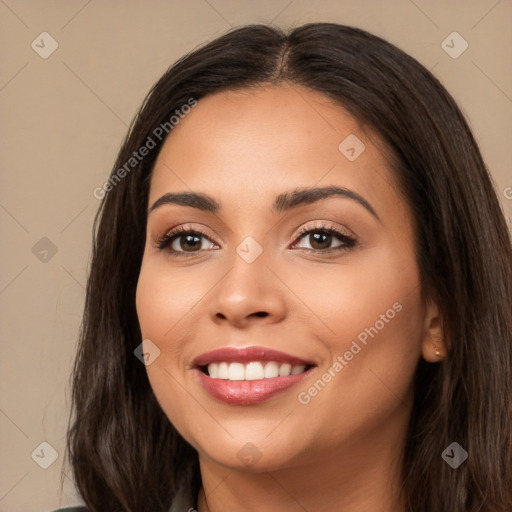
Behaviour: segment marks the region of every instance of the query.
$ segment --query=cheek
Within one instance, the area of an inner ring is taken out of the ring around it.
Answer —
[[[335,335],[323,337],[322,342],[328,346],[331,357],[306,387],[297,388],[296,398],[299,405],[299,417],[305,418],[300,427],[305,437],[315,437],[320,445],[332,445],[344,440],[355,445],[387,428],[399,432],[400,425],[407,420],[412,402],[413,378],[420,355],[420,317],[418,313],[421,302],[418,294],[397,294],[383,295],[379,300],[369,296],[357,296],[357,303],[344,303],[345,310],[338,310],[337,324],[334,314],[330,321],[336,331]],[[322,425],[337,425],[336,429],[326,428]]]
[[[136,302],[137,313],[143,337],[151,339],[157,343],[164,343],[163,349],[173,339],[173,335],[190,314],[194,315],[194,309],[200,305],[201,300],[205,298],[209,288],[209,281],[206,272],[199,272],[195,269],[188,272],[181,270],[171,272],[164,258],[156,259],[143,261],[137,287]]]
[[[146,366],[147,374],[156,396],[160,402],[167,396],[175,397],[179,390],[183,372],[187,359],[180,339],[189,316],[193,314],[194,306],[199,299],[202,290],[191,285],[190,280],[180,277],[182,273],[172,273],[166,270],[165,262],[151,260],[143,261],[137,287],[136,304],[138,318],[143,340],[150,340],[159,348],[159,354],[152,364]]]
[[[316,314],[317,335],[331,356],[319,372],[320,381],[311,396],[307,389],[301,389],[309,395],[303,396],[304,402],[313,397],[320,410],[333,403],[343,404],[357,415],[364,403],[366,411],[373,410],[375,414],[385,414],[386,407],[396,407],[397,397],[403,398],[410,392],[415,369],[421,354],[421,343],[423,324],[423,313],[418,273],[412,250],[399,252],[384,248],[368,255],[365,259],[354,259],[357,264],[352,265],[347,261],[346,265],[322,269],[312,274],[305,273],[298,282],[297,296],[307,297],[307,307]]]
[[[413,251],[406,246],[400,251],[385,246],[351,255],[339,265],[318,265],[313,272],[306,266],[288,277],[294,284],[294,291],[313,315],[311,315],[319,330],[319,335],[326,335],[332,352],[338,353],[345,348],[345,343],[363,333],[360,338],[364,341],[366,328],[374,335],[387,333],[398,342],[400,338],[404,342],[411,337],[407,333],[411,329],[416,330],[422,326],[419,275]],[[399,336],[399,332],[404,332],[404,336]]]
[[[180,272],[170,273],[165,262],[148,259],[143,261],[137,287],[136,298],[136,305],[139,322],[143,339],[149,339],[159,348],[160,354],[146,369],[147,375],[154,393],[162,409],[179,431],[187,431],[186,426],[193,422],[193,418],[189,416],[191,396],[185,391],[185,384],[182,371],[187,360],[183,353],[183,347],[179,340],[187,321],[188,315],[193,314],[194,307],[204,295],[204,290],[198,286],[194,286],[192,282],[198,282],[195,277],[185,276]]]

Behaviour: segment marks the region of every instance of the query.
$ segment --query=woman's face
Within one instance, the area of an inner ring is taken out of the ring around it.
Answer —
[[[296,85],[219,93],[205,98],[174,128],[161,150],[151,180],[146,244],[137,291],[137,309],[146,352],[151,353],[147,372],[158,401],[175,428],[198,450],[202,461],[261,471],[343,458],[355,464],[364,452],[371,458],[391,444],[395,449],[404,438],[412,400],[412,378],[430,328],[429,308],[422,306],[418,270],[414,253],[412,219],[375,137],[365,133],[357,121],[322,95]]]

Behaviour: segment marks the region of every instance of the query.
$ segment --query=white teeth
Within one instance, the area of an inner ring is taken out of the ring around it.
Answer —
[[[245,380],[256,380],[264,378],[264,372],[263,365],[259,362],[250,362],[245,369]]]
[[[291,375],[295,375],[301,373],[306,369],[305,365],[296,365],[292,367],[291,371]]]
[[[266,378],[273,378],[278,377],[279,373],[279,368],[278,363],[274,362],[269,362],[265,365],[264,376]]]
[[[229,365],[228,374],[228,379],[232,381],[237,381],[244,380],[245,378],[245,369],[243,364],[241,363],[232,363]]]
[[[216,363],[212,363],[208,368],[209,374],[211,378],[218,378],[218,364]]]
[[[288,376],[291,374],[291,370],[292,366],[291,365],[287,363],[283,363],[279,368],[279,376]]]
[[[228,379],[229,377],[229,367],[227,363],[223,362],[218,365],[218,367],[217,378],[222,379]],[[208,369],[209,371],[209,366]]]
[[[224,362],[208,364],[208,373],[211,378],[235,381],[250,380],[258,380],[268,378],[284,377],[303,373],[306,367],[305,365],[292,365],[288,363],[284,363],[280,364],[274,361],[266,362],[253,361],[245,365],[237,362],[230,363]]]

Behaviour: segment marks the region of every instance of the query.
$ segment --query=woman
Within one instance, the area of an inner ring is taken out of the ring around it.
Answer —
[[[503,512],[512,510],[512,410],[510,388],[512,361],[512,252],[508,230],[488,174],[470,130],[454,100],[426,69],[394,46],[361,30],[323,23],[302,26],[287,34],[266,26],[249,26],[233,31],[179,60],[154,86],[133,123],[108,182],[94,192],[103,199],[97,221],[80,346],[74,373],[72,422],[67,446],[79,490],[89,511],[169,511],[295,510]]]

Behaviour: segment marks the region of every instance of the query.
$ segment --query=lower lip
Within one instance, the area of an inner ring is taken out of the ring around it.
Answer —
[[[198,369],[199,377],[204,388],[210,395],[223,402],[234,405],[249,405],[259,403],[269,399],[274,396],[291,388],[309,374],[313,368],[299,374],[282,377],[263,379],[248,381],[232,381],[224,379],[215,379],[210,377]]]

